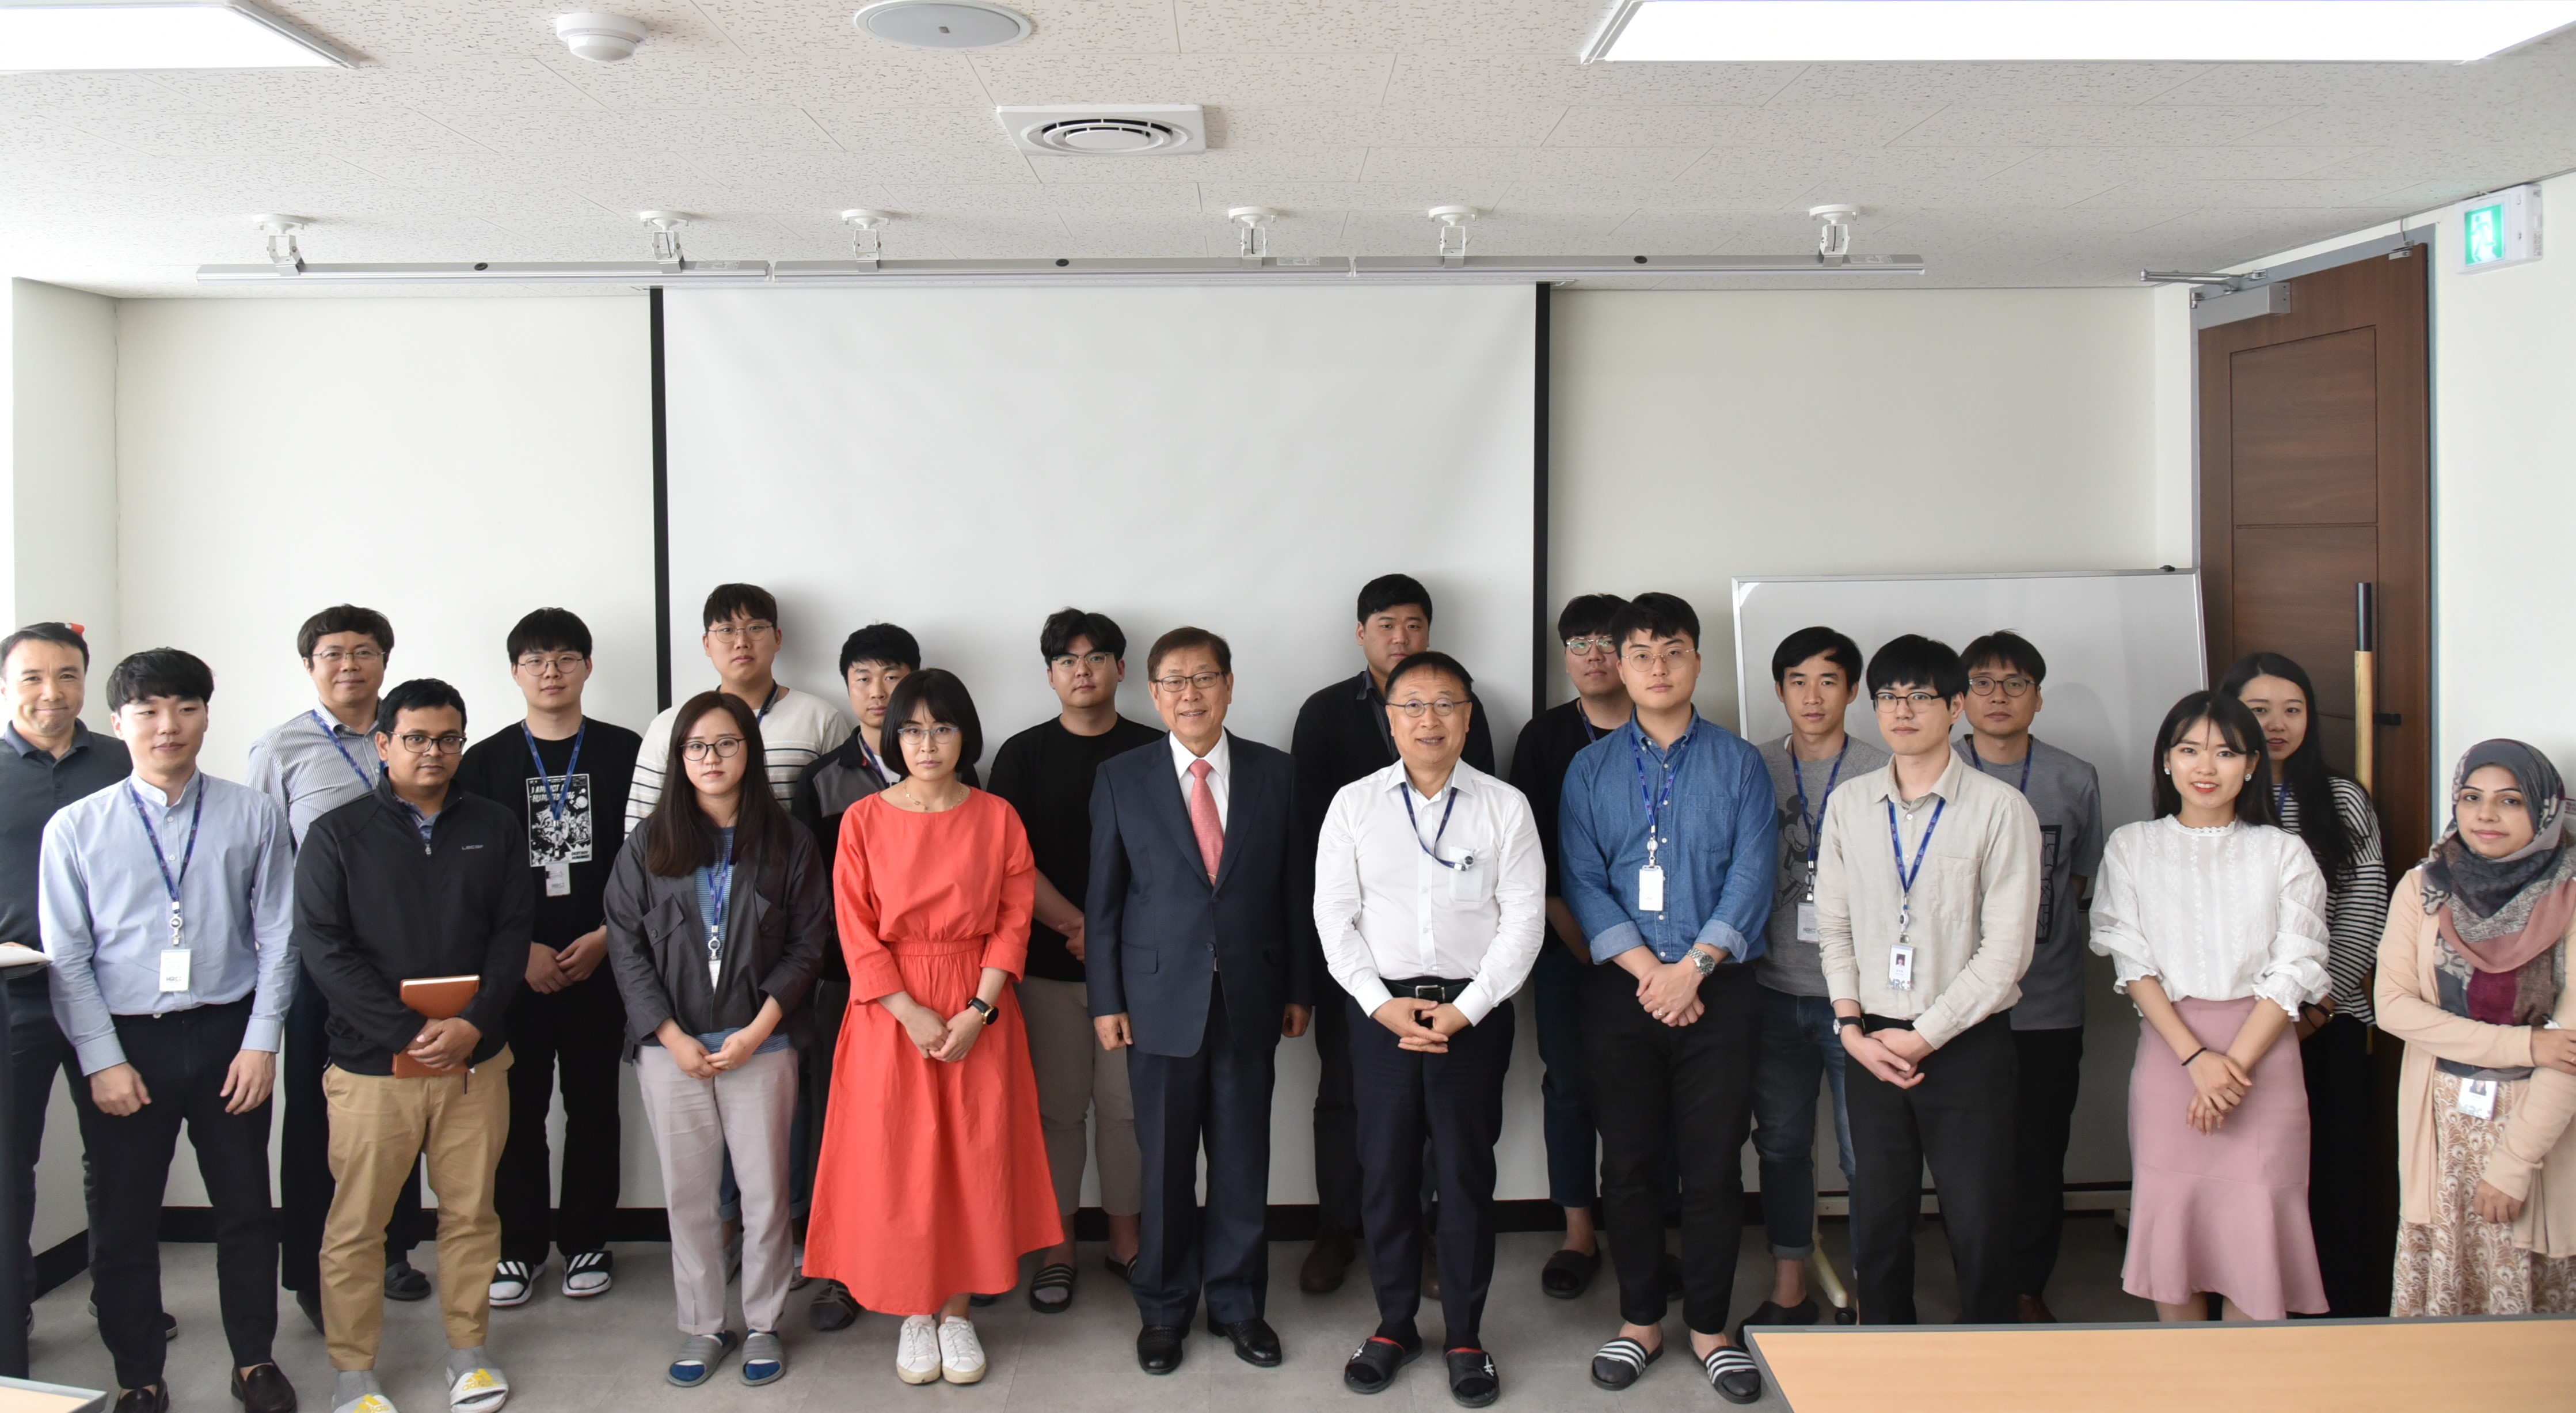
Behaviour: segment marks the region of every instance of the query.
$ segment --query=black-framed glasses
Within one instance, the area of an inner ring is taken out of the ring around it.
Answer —
[[[1412,720],[1419,720],[1427,710],[1443,720],[1454,716],[1466,703],[1444,698],[1427,701],[1409,701],[1389,704]]]
[[[553,654],[531,653],[516,659],[516,667],[535,676],[544,676],[550,671],[560,675],[568,675],[587,661],[586,654],[568,651]]]
[[[1212,690],[1224,680],[1225,674],[1218,672],[1203,672],[1186,676],[1177,675],[1152,679],[1153,686],[1168,693],[1178,693],[1186,688],[1194,687],[1202,691]]]
[[[433,753],[444,755],[460,754],[465,747],[467,738],[463,733],[455,732],[433,735],[423,732],[409,732],[393,737],[406,751],[415,756]]]
[[[1924,690],[1901,693],[1890,690],[1883,690],[1873,694],[1873,700],[1877,711],[1888,711],[1900,705],[1915,711],[1927,710],[1944,699],[1936,693]]]
[[[960,734],[960,728],[953,724],[945,723],[937,723],[926,726],[917,724],[907,724],[897,728],[896,735],[901,742],[908,747],[921,745],[926,742],[935,742],[944,746],[956,740]]]
[[[2017,699],[2027,696],[2036,683],[2033,679],[2018,674],[2002,677],[1981,674],[1970,676],[1968,684],[1970,694],[1981,697],[1993,696],[1999,689],[2006,698]]]
[[[1082,668],[1088,668],[1096,672],[1105,672],[1112,668],[1117,660],[1113,655],[1104,651],[1094,651],[1083,655],[1061,654],[1049,658],[1048,663],[1051,669],[1069,672]]]
[[[745,747],[745,737],[729,735],[710,740],[702,739],[689,739],[682,744],[683,759],[692,763],[702,763],[710,759],[730,759],[740,754]]]

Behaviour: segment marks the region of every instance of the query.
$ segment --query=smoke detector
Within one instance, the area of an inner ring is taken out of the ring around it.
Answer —
[[[998,107],[997,115],[1019,151],[1033,154],[1126,156],[1187,154],[1207,151],[1204,113],[1201,104],[1141,104],[1133,105],[1070,105],[1039,107]]]
[[[556,33],[574,55],[589,61],[607,63],[629,59],[648,33],[643,22],[624,16],[602,13],[576,13],[558,16],[553,23]]]
[[[853,24],[864,33],[904,46],[937,49],[977,49],[1011,44],[1032,32],[1032,21],[1013,9],[979,0],[879,0],[860,9],[853,15]]]

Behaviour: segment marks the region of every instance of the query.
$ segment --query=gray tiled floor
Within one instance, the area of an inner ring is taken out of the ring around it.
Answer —
[[[805,1328],[803,1293],[791,1297],[788,1378],[762,1390],[742,1388],[729,1365],[711,1386],[683,1391],[664,1384],[661,1371],[674,1345],[666,1248],[641,1243],[619,1248],[618,1286],[609,1296],[584,1303],[561,1298],[552,1266],[531,1305],[495,1314],[491,1346],[514,1382],[513,1409],[678,1413],[823,1413],[899,1396],[992,1410],[1260,1410],[1363,1406],[1339,1385],[1339,1364],[1376,1322],[1363,1269],[1333,1296],[1309,1299],[1294,1287],[1301,1244],[1274,1246],[1269,1316],[1287,1346],[1283,1368],[1260,1371],[1238,1362],[1219,1339],[1197,1333],[1182,1371],[1157,1380],[1133,1366],[1134,1307],[1088,1247],[1074,1310],[1040,1317],[1016,1294],[977,1317],[993,1370],[980,1387],[904,1390],[890,1370],[896,1321],[870,1313],[850,1330],[826,1335]],[[1557,1302],[1541,1295],[1534,1272],[1555,1243],[1549,1234],[1503,1236],[1485,1334],[1505,1379],[1504,1407],[1648,1410],[1725,1408],[1685,1359],[1664,1359],[1630,1392],[1614,1397],[1588,1384],[1588,1355],[1617,1323],[1608,1272],[1580,1302]],[[175,1409],[190,1413],[230,1410],[211,1245],[176,1244],[164,1247],[166,1304],[182,1324],[168,1364]],[[2152,1309],[2118,1291],[2119,1237],[2107,1219],[2071,1218],[2051,1303],[2068,1320],[2152,1319]],[[89,1283],[83,1275],[39,1302],[32,1356],[35,1378],[78,1386],[105,1387],[112,1372],[85,1307]],[[390,1307],[381,1369],[388,1391],[406,1413],[444,1413],[443,1342],[434,1302]],[[276,1357],[302,1393],[306,1413],[327,1413],[331,1379],[321,1340],[284,1296]],[[1366,1413],[1452,1407],[1438,1362],[1426,1357]],[[1924,1319],[1945,1319],[1953,1308],[1946,1251],[1936,1224],[1920,1238]],[[1739,1314],[1765,1295],[1770,1271],[1758,1228],[1748,1228],[1736,1295]],[[1842,1255],[1842,1226],[1827,1227],[1828,1247]],[[1436,1309],[1425,1313],[1426,1333],[1437,1333]],[[1678,1310],[1666,1326],[1678,1346]],[[1774,1394],[1761,1407],[1785,1408]]]

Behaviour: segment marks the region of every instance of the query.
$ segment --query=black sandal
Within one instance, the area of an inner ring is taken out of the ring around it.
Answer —
[[[1103,1267],[1123,1284],[1132,1284],[1132,1272],[1133,1260],[1121,1261],[1112,1254],[1103,1256]]]
[[[825,1280],[809,1307],[809,1326],[819,1332],[830,1332],[849,1328],[856,1320],[862,1308],[845,1284],[837,1280]]]
[[[1639,1341],[1626,1337],[1615,1337],[1600,1348],[1591,1363],[1590,1376],[1595,1386],[1614,1392],[1623,1391],[1635,1383],[1647,1367],[1661,1357],[1663,1350],[1660,1345],[1650,1351]]]
[[[1041,1267],[1034,1276],[1027,1298],[1030,1307],[1037,1312],[1047,1314],[1062,1313],[1070,1308],[1074,1292],[1076,1273],[1074,1266],[1066,1263],[1051,1263]],[[1051,1300],[1040,1298],[1045,1292],[1061,1292],[1057,1298]]]
[[[1547,1296],[1563,1300],[1578,1299],[1588,1291],[1600,1268],[1601,1258],[1598,1252],[1586,1253],[1563,1247],[1551,1255],[1542,1267],[1541,1276],[1542,1289]]]
[[[1762,1394],[1762,1381],[1758,1364],[1743,1350],[1730,1345],[1711,1351],[1702,1362],[1714,1389],[1729,1402],[1741,1405],[1758,1402]]]
[[[1453,1401],[1464,1407],[1479,1408],[1490,1406],[1499,1399],[1500,1387],[1498,1372],[1490,1355],[1481,1349],[1462,1348],[1446,1351],[1447,1370]]]
[[[1420,1356],[1425,1345],[1419,1340],[1409,1346],[1385,1337],[1373,1335],[1357,1349],[1346,1363],[1343,1373],[1344,1385],[1354,1393],[1372,1395],[1382,1392],[1391,1385],[1398,1370]]]

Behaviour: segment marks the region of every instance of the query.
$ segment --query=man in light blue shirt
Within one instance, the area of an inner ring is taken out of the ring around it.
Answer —
[[[1648,592],[1621,609],[1611,623],[1634,719],[1580,751],[1567,771],[1560,808],[1560,888],[1596,962],[1584,984],[1582,1018],[1586,1077],[1601,1142],[1601,1203],[1620,1289],[1622,1328],[1592,1360],[1592,1380],[1604,1389],[1625,1389],[1662,1350],[1666,1294],[1662,1260],[1668,1154],[1677,1156],[1682,1199],[1681,1273],[1693,1358],[1721,1396],[1741,1404],[1760,1398],[1759,1370],[1728,1333],[1728,1308],[1741,1240],[1741,1150],[1748,1139],[1761,1007],[1752,962],[1763,955],[1777,863],[1777,816],[1769,776],[1758,752],[1731,731],[1698,718],[1691,700],[1700,668],[1696,612],[1678,596]]]
[[[269,1101],[292,983],[292,857],[284,813],[257,791],[197,771],[214,679],[201,659],[164,647],[129,656],[109,677],[112,722],[135,759],[131,778],[64,808],[46,825],[40,861],[39,908],[45,948],[53,963],[51,1007],[88,1083],[71,1087],[92,1175],[90,1255],[99,1327],[116,1366],[119,1413],[166,1413],[159,1240],[162,1198],[181,1125],[186,1125],[216,1220],[218,1285],[233,1362],[233,1393],[251,1413],[289,1413],[296,1395],[270,1357],[276,1322],[277,1231],[268,1175]]]

